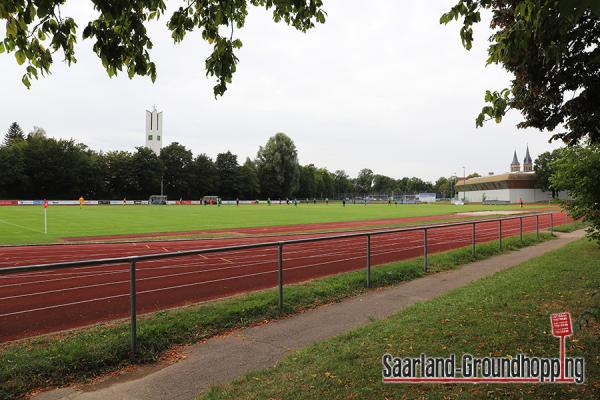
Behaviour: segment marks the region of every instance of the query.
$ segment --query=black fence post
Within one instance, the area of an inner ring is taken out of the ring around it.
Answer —
[[[136,259],[132,259],[130,265],[130,316],[131,320],[130,347],[130,355],[131,361],[135,359],[136,350],[137,342],[137,304],[136,281]]]
[[[284,312],[283,311],[283,243],[279,241],[278,246],[278,308],[280,313]]]
[[[428,268],[428,241],[427,243],[428,235],[427,236],[428,231],[427,228],[424,228],[424,271],[427,272]]]
[[[474,222],[472,225],[472,256],[474,257],[476,253],[476,225]]]
[[[539,215],[536,215],[536,236],[539,241]]]
[[[568,224],[568,215],[567,210],[564,210],[565,216],[565,224]]]
[[[371,235],[367,233],[367,288],[371,288]]]

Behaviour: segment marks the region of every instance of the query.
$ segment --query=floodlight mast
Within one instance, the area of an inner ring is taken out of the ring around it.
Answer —
[[[466,182],[466,177],[465,166],[461,167],[463,168],[463,202],[467,201],[466,200],[466,192],[465,188]]]
[[[452,198],[454,201],[454,197],[456,193],[456,187],[457,175],[455,171],[454,173],[451,177],[451,192]]]

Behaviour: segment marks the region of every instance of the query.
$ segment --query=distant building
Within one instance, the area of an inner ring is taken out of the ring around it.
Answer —
[[[146,131],[145,146],[151,149],[155,154],[159,155],[162,148],[162,141],[163,137],[162,133],[163,123],[163,113],[157,111],[156,106],[154,106],[152,111],[146,110]]]
[[[481,202],[518,203],[522,200],[525,203],[544,202],[552,200],[552,192],[546,192],[536,187],[536,175],[533,168],[533,163],[528,146],[525,157],[523,161],[523,172],[515,150],[510,167],[510,172],[498,174],[490,173],[489,176],[466,179],[466,180],[459,179],[456,184],[459,199],[464,199],[468,202],[481,203]],[[561,199],[566,198],[566,192],[559,192],[557,196]]]

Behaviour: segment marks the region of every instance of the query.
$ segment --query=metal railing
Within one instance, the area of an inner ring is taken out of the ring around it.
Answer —
[[[498,236],[499,242],[499,250],[503,249],[502,221],[520,219],[520,239],[523,240],[523,219],[536,217],[536,233],[538,239],[540,230],[539,218],[546,215],[550,215],[550,231],[554,232],[554,220],[551,212],[500,218],[494,218],[432,225],[380,230],[375,231],[297,239],[221,247],[193,250],[188,250],[146,255],[119,257],[34,265],[0,268],[0,275],[47,270],[52,270],[93,266],[128,263],[130,279],[130,353],[132,358],[136,355],[137,321],[137,304],[136,273],[138,262],[196,255],[272,247],[277,247],[277,264],[278,308],[282,313],[284,302],[283,251],[285,245],[308,243],[351,238],[366,237],[366,287],[371,288],[371,237],[395,233],[423,231],[423,268],[426,273],[429,265],[428,254],[428,232],[432,230],[460,226],[472,226],[471,237],[472,254],[476,255],[476,224],[498,222],[499,228]],[[568,214],[565,212],[565,223],[568,223]]]

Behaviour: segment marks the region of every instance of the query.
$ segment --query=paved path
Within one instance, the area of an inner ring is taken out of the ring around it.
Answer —
[[[102,382],[75,388],[64,388],[42,393],[34,398],[37,400],[71,399],[84,400],[129,399],[133,400],[172,399],[190,400],[213,384],[226,383],[251,371],[272,366],[292,351],[306,347],[315,342],[329,338],[368,323],[374,318],[384,318],[420,301],[428,300],[479,279],[509,268],[558,248],[583,236],[583,230],[567,234],[560,234],[560,238],[520,250],[466,265],[459,269],[434,274],[388,288],[377,290],[282,320],[255,327],[238,330],[226,336],[217,337],[200,344],[189,346],[184,350],[185,359],[170,365],[156,365],[142,368],[134,372],[106,379]]]

